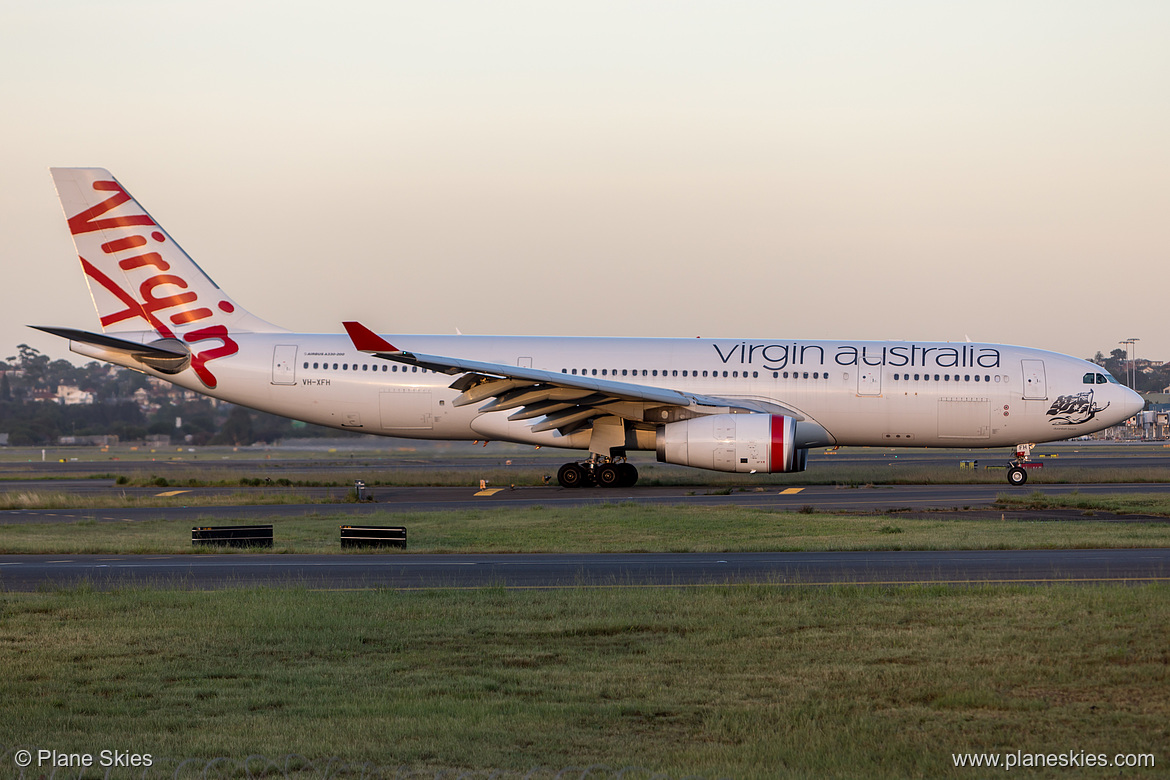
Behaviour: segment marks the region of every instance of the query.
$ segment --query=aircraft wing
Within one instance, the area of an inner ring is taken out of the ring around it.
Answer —
[[[617,381],[511,365],[416,353],[400,350],[360,323],[345,321],[344,325],[356,349],[373,356],[460,377],[449,386],[462,394],[453,402],[458,407],[487,401],[480,411],[487,412],[517,409],[508,420],[539,420],[532,425],[532,432],[555,430],[566,435],[584,426],[591,418],[611,415],[639,422],[662,423],[708,414],[726,413],[733,410],[771,414],[785,414],[799,420],[804,418],[792,410],[764,401],[703,395],[635,383]]]

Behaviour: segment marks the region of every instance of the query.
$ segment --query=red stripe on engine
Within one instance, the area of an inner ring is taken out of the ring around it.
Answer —
[[[785,428],[785,418],[781,415],[770,415],[771,447],[769,469],[772,474],[786,471],[784,432]]]

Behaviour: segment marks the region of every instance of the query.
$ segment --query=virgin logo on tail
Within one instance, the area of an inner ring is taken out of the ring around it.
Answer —
[[[94,181],[93,190],[114,193],[103,201],[67,219],[73,236],[104,230],[116,230],[122,235],[130,228],[141,228],[132,234],[101,244],[101,251],[108,255],[136,252],[117,261],[118,267],[127,272],[143,269],[150,275],[139,284],[137,295],[120,285],[83,256],[79,256],[85,274],[117,298],[126,308],[101,317],[102,328],[139,317],[162,337],[180,339],[189,344],[212,340],[218,341],[220,345],[197,352],[193,349],[191,366],[205,386],[214,389],[219,382],[207,366],[207,362],[238,353],[240,346],[230,337],[226,325],[213,324],[177,335],[171,326],[181,327],[209,319],[216,313],[201,303],[197,292],[190,289],[187,281],[158,252],[149,250],[163,245],[168,239],[161,230],[147,231],[158,224],[146,213],[123,216],[105,215],[132,199],[116,181]],[[236,310],[229,301],[221,300],[215,306],[229,315]]]

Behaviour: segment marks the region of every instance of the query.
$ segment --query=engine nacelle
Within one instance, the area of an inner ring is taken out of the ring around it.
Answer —
[[[796,419],[787,416],[752,413],[710,415],[667,424],[658,429],[656,445],[658,462],[730,472],[782,473],[804,471],[808,449],[796,446]]]

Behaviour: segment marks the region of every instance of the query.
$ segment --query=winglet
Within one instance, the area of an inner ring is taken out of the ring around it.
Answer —
[[[399,352],[399,350],[384,339],[360,323],[356,322],[342,322],[356,349],[360,351],[373,353],[380,352]]]

